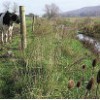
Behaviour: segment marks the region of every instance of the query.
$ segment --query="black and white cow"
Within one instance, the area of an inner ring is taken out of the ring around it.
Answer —
[[[11,13],[8,11],[4,12],[6,13],[0,13],[0,23],[1,37],[1,41],[2,43],[10,41],[12,36],[13,26],[14,28],[14,23],[15,23],[19,24],[20,22],[19,16],[13,13]]]

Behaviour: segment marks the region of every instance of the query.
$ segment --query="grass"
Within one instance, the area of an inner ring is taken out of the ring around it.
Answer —
[[[14,57],[8,58],[0,58],[0,88],[0,98],[48,98],[46,99],[52,98],[50,99],[59,98],[84,98],[85,93],[86,91],[86,87],[87,83],[91,77],[92,69],[92,61],[96,56],[91,53],[93,52],[90,51],[81,44],[75,37],[75,31],[71,30],[67,30],[67,35],[66,33],[62,39],[61,34],[61,28],[57,30],[55,30],[55,26],[51,25],[52,21],[46,20],[43,19],[36,23],[34,33],[32,33],[31,28],[31,20],[27,18],[27,36],[28,46],[27,48],[23,53],[20,49],[20,35],[14,35],[13,42],[4,46],[3,51],[0,51],[1,55],[8,51],[8,50],[12,50],[14,54]],[[82,80],[82,85],[79,89],[79,90],[75,87],[69,91],[68,86],[68,82],[70,79],[74,80],[76,87],[76,84],[79,80],[84,78],[84,80]],[[98,72],[100,63],[98,62],[95,69],[94,76],[95,78]],[[90,95],[86,98],[94,98],[96,89],[95,87],[93,92],[91,91]],[[82,68],[83,63],[84,64],[86,65],[86,69],[84,71]],[[68,27],[70,27],[74,26],[74,23],[73,23],[68,22],[72,25]],[[94,86],[96,87],[96,82]],[[40,26],[37,25],[40,23]]]

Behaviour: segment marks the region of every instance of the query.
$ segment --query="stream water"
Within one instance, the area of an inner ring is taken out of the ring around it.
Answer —
[[[98,54],[100,54],[100,42],[99,41],[88,36],[81,34],[79,34],[76,36],[78,39],[79,40],[82,42],[84,42],[88,44],[88,45],[93,47],[93,51]]]

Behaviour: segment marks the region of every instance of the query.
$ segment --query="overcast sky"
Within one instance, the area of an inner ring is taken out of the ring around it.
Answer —
[[[64,12],[72,10],[77,9],[84,7],[91,6],[95,6],[100,5],[100,0],[0,0],[0,12],[1,12],[4,10],[3,6],[3,2],[8,1],[12,3],[12,2],[16,2],[19,6],[22,5],[26,7],[25,10],[26,8],[26,12],[27,14],[32,12],[33,13],[40,15],[42,15],[44,12],[44,8],[45,4],[49,4],[54,3],[60,8],[60,10]]]

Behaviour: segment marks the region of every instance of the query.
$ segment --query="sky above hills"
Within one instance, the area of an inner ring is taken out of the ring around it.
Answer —
[[[36,14],[41,15],[45,12],[44,11],[45,4],[49,4],[54,3],[59,7],[62,12],[64,12],[77,9],[84,7],[91,6],[95,6],[100,5],[100,0],[0,0],[0,12],[2,12],[4,10],[3,5],[3,3],[8,2],[8,1],[11,2],[12,5],[12,2],[16,2],[19,6],[25,6],[26,12],[26,14],[31,13],[31,12]]]

